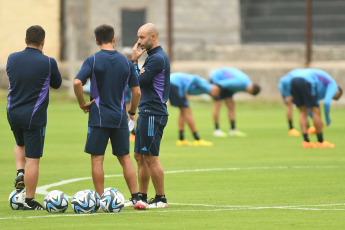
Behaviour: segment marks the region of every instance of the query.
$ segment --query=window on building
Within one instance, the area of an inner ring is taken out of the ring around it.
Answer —
[[[144,25],[145,24],[146,18],[146,11],[145,9],[133,10],[124,9],[123,8],[121,18],[122,16],[122,46],[128,46],[132,47],[137,41],[137,32],[140,26]]]
[[[240,0],[241,10],[241,35],[243,43],[263,42],[295,42],[300,43],[305,41],[306,13],[306,1],[304,0],[253,0]],[[345,39],[345,30],[343,25],[345,24],[345,1],[337,0],[312,0],[312,37],[313,43],[320,44],[332,44],[343,43]]]

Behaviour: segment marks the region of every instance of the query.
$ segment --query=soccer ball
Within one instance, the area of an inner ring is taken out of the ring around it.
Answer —
[[[100,198],[99,194],[95,191],[91,189],[89,189],[85,191],[88,191],[95,197],[96,201],[95,211],[99,210],[100,206]]]
[[[16,190],[12,191],[9,197],[9,203],[10,207],[14,210],[22,210],[24,205],[26,195],[26,191],[25,189],[19,190],[21,189],[14,189]]]
[[[122,194],[117,190],[109,190],[105,192],[104,192],[102,196],[101,197],[101,208],[102,208],[104,212],[118,213],[119,212],[123,209],[124,205],[124,198]]]
[[[60,212],[64,212],[67,210],[68,206],[68,199],[66,195],[61,191],[57,190],[53,190],[46,195],[44,199],[44,208],[49,212],[56,213]]]
[[[92,213],[96,211],[96,207],[97,201],[94,195],[88,190],[78,191],[72,198],[71,201],[71,206],[74,212],[78,214],[81,213]]]
[[[117,189],[112,187],[109,187],[104,189],[104,193],[110,190],[119,191]]]

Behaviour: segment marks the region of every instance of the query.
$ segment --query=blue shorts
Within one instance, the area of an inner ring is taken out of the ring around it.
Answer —
[[[135,143],[134,152],[145,155],[157,156],[159,155],[160,143],[163,135],[163,131],[166,125],[168,120],[168,116],[145,116],[139,115],[137,122]]]
[[[170,87],[169,100],[171,105],[177,107],[189,107],[189,103],[184,94],[181,97],[181,94],[179,92],[179,88],[175,85],[171,84]]]
[[[228,90],[223,90],[225,89],[221,90],[221,92],[219,96],[215,97],[215,100],[222,100],[228,98],[232,98],[233,96],[233,92],[232,92]]]
[[[43,153],[44,144],[45,138],[45,133],[46,127],[41,127],[33,129],[25,129],[13,127],[11,127],[11,129],[14,135],[16,142],[17,146],[25,146],[25,156],[28,158],[33,158],[38,159],[42,157]]]
[[[85,152],[94,155],[104,155],[109,139],[111,140],[113,155],[117,156],[121,156],[129,154],[129,130],[126,128],[119,129],[119,128],[92,127],[91,127],[88,128],[88,133],[85,148]]]
[[[294,104],[298,107],[305,106],[308,108],[314,107],[318,107],[318,101],[316,91],[314,89],[315,95],[313,95],[312,90],[312,88],[309,82],[302,78],[293,78],[291,82],[291,95],[293,96],[293,100]]]

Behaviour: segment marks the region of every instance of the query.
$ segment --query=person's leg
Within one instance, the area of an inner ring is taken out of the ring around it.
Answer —
[[[26,158],[25,157],[25,146],[20,146],[16,144],[14,148],[14,154],[16,166],[17,170],[22,169],[26,168],[25,167]]]
[[[182,109],[184,108],[181,107],[179,108],[180,112],[178,118],[178,124],[179,136],[179,140],[182,140],[180,141],[184,140],[184,124],[185,122]]]
[[[91,153],[92,172],[93,183],[96,191],[100,196],[104,193],[104,174],[103,167],[104,155],[92,155]]]
[[[14,154],[17,171],[17,175],[14,182],[14,187],[17,189],[21,189],[25,188],[24,178],[25,170],[25,165],[26,161],[25,154],[25,146],[20,146],[16,144],[14,148]]]
[[[219,113],[221,106],[221,100],[214,100],[214,102],[213,113],[212,113],[215,126],[215,130],[219,130]]]
[[[312,107],[311,109],[313,117],[312,116],[313,120],[313,123],[316,130],[317,135],[318,133],[322,133],[323,125],[321,117],[321,113],[319,107]]]
[[[26,187],[26,198],[32,199],[33,198],[34,198],[37,185],[38,181],[39,173],[39,163],[40,159],[32,158],[26,158],[26,171],[25,175],[24,180]]]
[[[134,194],[138,192],[137,189],[137,181],[135,168],[129,154],[122,156],[117,156],[118,160],[120,163],[123,169],[124,179],[125,177],[126,182],[131,194]]]
[[[150,171],[146,162],[144,159],[144,155],[134,152],[134,157],[137,163],[138,169],[138,176],[139,188],[139,192],[143,194],[147,194],[148,190],[149,183],[150,179]]]
[[[187,122],[188,125],[193,134],[193,135],[197,132],[196,127],[192,114],[191,109],[188,107],[182,107],[181,109],[180,107],[181,114],[186,122]],[[197,141],[199,139],[198,137]]]
[[[307,121],[308,113],[308,108],[305,106],[301,106],[299,107],[300,113],[300,124],[303,135],[306,134],[307,134],[308,126],[308,119]]]
[[[150,175],[151,175],[152,182],[154,186],[156,195],[165,195],[164,186],[164,171],[162,166],[158,158],[158,156],[143,155],[143,157],[148,167]]]

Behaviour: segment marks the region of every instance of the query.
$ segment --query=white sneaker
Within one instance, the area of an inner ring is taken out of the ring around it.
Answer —
[[[222,131],[223,130],[217,129],[215,131],[214,129],[213,135],[216,137],[225,137],[228,135]]]
[[[139,210],[146,210],[148,208],[148,204],[145,202],[141,200],[137,201],[138,202],[134,205],[134,209]]]
[[[165,198],[163,199],[157,200],[159,199],[155,198],[153,200],[152,198],[148,205],[148,208],[168,208],[168,204],[166,199]]]
[[[134,205],[132,200],[130,200],[124,204],[124,207],[133,207]]]
[[[242,137],[246,137],[247,135],[247,134],[235,129],[234,130],[230,130],[229,135],[230,136]]]

